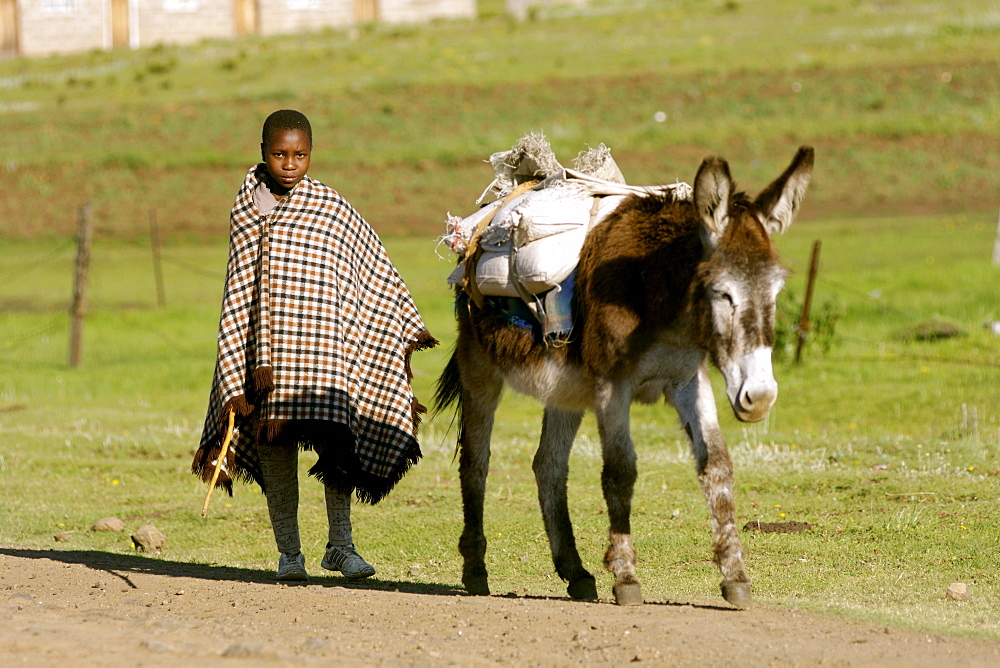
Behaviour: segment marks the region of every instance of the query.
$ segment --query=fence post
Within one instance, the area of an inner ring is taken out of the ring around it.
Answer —
[[[165,305],[165,292],[162,271],[160,252],[161,246],[156,215],[156,211],[151,208],[149,217],[152,257],[157,297],[157,307],[162,309]]]
[[[77,253],[76,258],[73,297],[71,308],[71,321],[69,367],[78,367],[82,358],[83,325],[87,306],[86,286],[90,260],[92,233],[92,208],[88,201],[80,206],[78,212]]]
[[[802,312],[798,327],[798,335],[794,362],[797,366],[800,362],[802,349],[808,334],[809,322],[809,315],[816,276],[818,269],[818,261],[821,244],[821,240],[815,240],[813,247],[806,292],[804,300]]]

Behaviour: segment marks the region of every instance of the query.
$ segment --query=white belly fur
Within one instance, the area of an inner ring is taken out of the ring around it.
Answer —
[[[557,363],[549,359],[536,366],[513,368],[504,373],[504,380],[513,390],[539,399],[543,404],[571,410],[585,410],[592,407],[595,397],[594,380],[585,373],[582,367]],[[660,344],[654,346],[645,353],[629,379],[632,389],[632,400],[644,403],[655,403],[664,395],[668,396],[694,378],[704,353],[693,349],[680,349]]]
[[[511,388],[518,392],[536,397],[544,404],[571,410],[586,410],[592,406],[594,398],[594,390],[593,381],[587,378],[581,367],[560,364],[547,360],[536,366],[515,368],[504,374],[504,379]]]

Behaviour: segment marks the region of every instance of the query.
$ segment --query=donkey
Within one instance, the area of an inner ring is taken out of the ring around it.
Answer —
[[[458,339],[453,353],[437,383],[436,410],[457,404],[459,464],[465,526],[458,545],[464,560],[462,581],[469,594],[489,595],[483,515],[494,415],[505,383],[520,392],[536,397],[545,405],[540,444],[532,462],[540,505],[556,571],[573,599],[597,599],[595,577],[583,567],[575,542],[567,504],[568,461],[572,444],[586,409],[595,411],[603,453],[602,486],[610,524],[604,566],[614,576],[613,593],[619,606],[643,603],[630,527],[630,512],[637,467],[629,425],[631,402],[655,403],[661,395],[675,408],[690,440],[699,482],[706,499],[714,538],[713,555],[722,575],[721,596],[735,607],[749,607],[752,595],[735,518],[732,463],[722,436],[709,376],[709,360],[723,373],[728,401],[737,419],[752,423],[767,417],[779,391],[772,370],[776,299],[786,276],[769,235],[787,230],[799,208],[811,177],[814,149],[802,146],[785,172],[753,199],[737,191],[725,160],[706,158],[695,176],[692,201],[676,201],[671,194],[631,195],[587,235],[577,270],[573,335],[565,346],[548,346],[525,329],[511,326],[488,302],[481,308],[461,292],[457,299]]]

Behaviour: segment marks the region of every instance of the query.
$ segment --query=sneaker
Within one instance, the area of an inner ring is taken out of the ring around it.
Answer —
[[[328,546],[324,558],[321,563],[323,568],[333,571],[340,571],[346,578],[362,578],[369,577],[375,574],[375,568],[364,560],[357,552],[354,545],[350,544],[346,546]]]
[[[304,581],[309,579],[304,565],[305,559],[303,554],[300,552],[295,555],[282,554],[280,555],[276,578],[278,582]]]

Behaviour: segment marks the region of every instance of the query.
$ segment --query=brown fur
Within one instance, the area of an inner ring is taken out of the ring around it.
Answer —
[[[664,198],[631,196],[603,223],[591,232],[583,248],[577,272],[578,320],[580,335],[579,355],[582,362],[594,376],[612,376],[626,373],[658,329],[673,321],[681,310],[695,267],[703,252],[693,207],[689,202],[674,202]]]
[[[692,203],[663,197],[629,196],[610,217],[588,235],[577,270],[576,286],[577,314],[573,335],[568,347],[550,347],[526,330],[511,325],[488,305],[481,310],[469,302],[468,313],[459,316],[460,323],[472,331],[490,360],[500,369],[523,365],[534,366],[544,358],[568,356],[596,377],[624,375],[657,335],[684,315],[695,320],[700,346],[708,351],[712,346],[708,311],[704,306],[704,288],[723,267],[736,267],[750,276],[781,265],[769,236],[751,212],[751,201],[740,192],[733,199],[734,215],[716,253],[708,258],[699,230],[700,223]],[[763,328],[770,334],[764,342],[773,346],[773,326]]]

